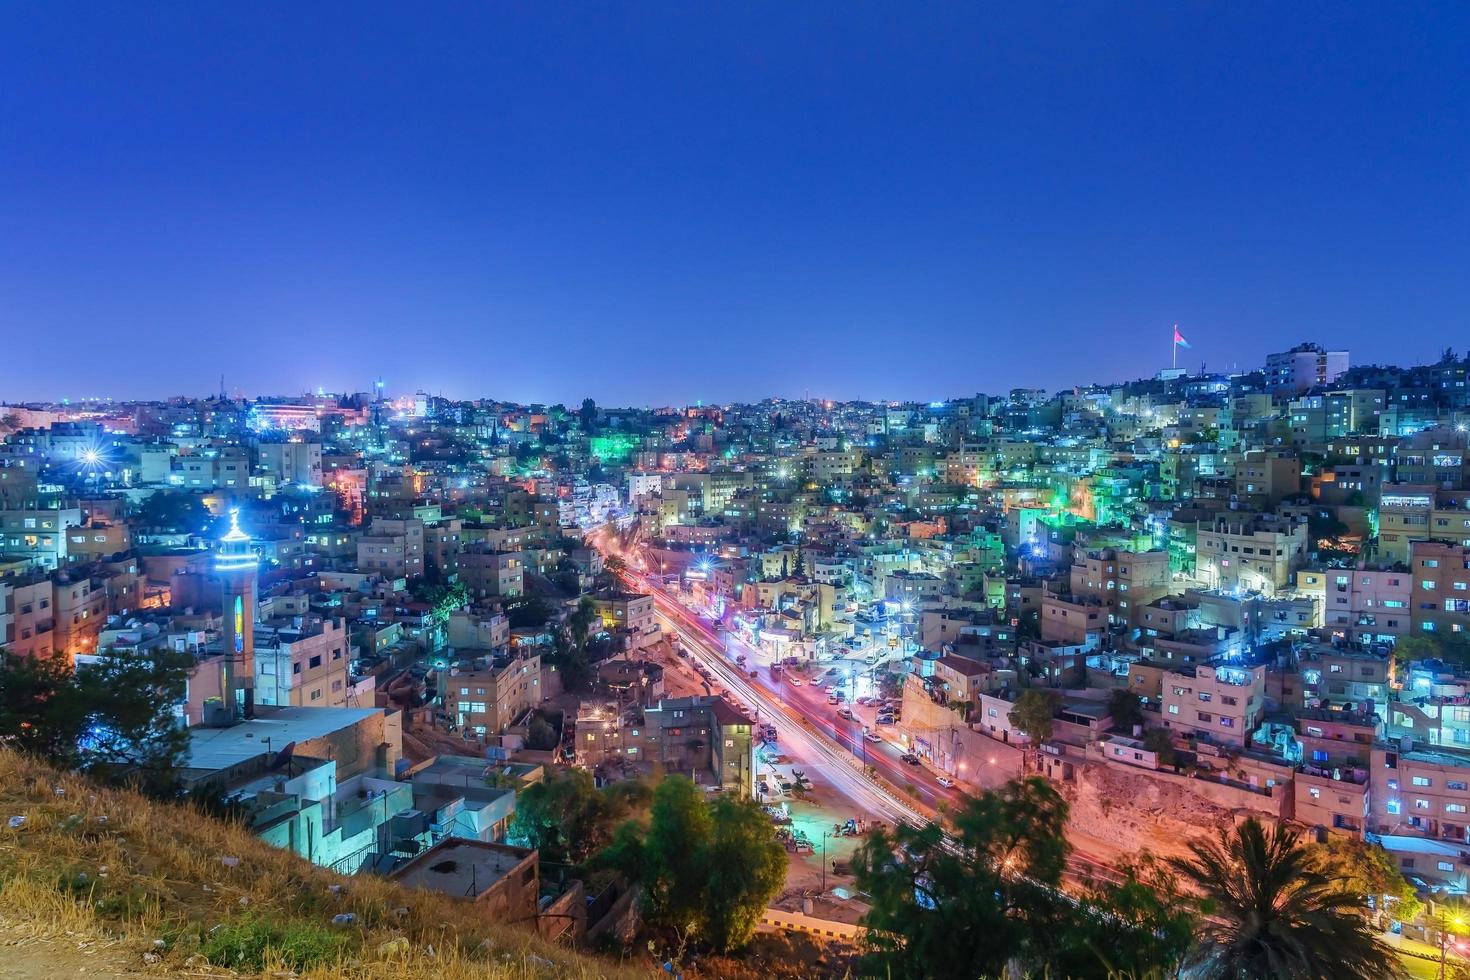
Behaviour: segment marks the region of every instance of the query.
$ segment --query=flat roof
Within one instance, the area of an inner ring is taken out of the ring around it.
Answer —
[[[435,891],[456,897],[475,898],[536,853],[530,850],[459,838],[447,838],[389,876],[405,886]]]
[[[288,707],[279,709],[257,708],[257,717],[223,728],[194,727],[189,729],[190,738],[185,768],[207,770],[225,769],[268,751],[277,752],[291,742],[303,742],[322,737],[353,726],[370,717],[384,713],[382,708]]]

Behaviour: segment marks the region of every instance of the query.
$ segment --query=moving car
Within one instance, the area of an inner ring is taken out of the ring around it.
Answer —
[[[791,676],[788,680],[789,683],[795,686],[802,686],[803,682],[800,678],[795,676]]]

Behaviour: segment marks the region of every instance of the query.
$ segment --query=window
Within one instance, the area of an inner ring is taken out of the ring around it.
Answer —
[[[1437,864],[1438,869],[1443,872],[1453,872],[1455,869],[1455,865],[1451,862],[1440,861]]]
[[[1401,804],[1399,800],[1387,800],[1385,806],[1386,812],[1390,814],[1397,815],[1401,813]]]
[[[1413,776],[1411,782],[1413,786],[1428,787],[1432,785],[1432,780],[1426,777],[1420,776]]]

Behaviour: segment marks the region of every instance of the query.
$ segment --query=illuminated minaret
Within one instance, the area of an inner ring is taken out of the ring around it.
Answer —
[[[253,655],[253,627],[257,609],[257,587],[258,557],[250,545],[250,539],[238,525],[239,508],[230,508],[230,530],[220,540],[214,567],[222,585],[224,656],[221,690],[232,719],[253,716],[254,665]]]

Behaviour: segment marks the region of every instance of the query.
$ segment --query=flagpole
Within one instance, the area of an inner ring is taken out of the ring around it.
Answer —
[[[1172,362],[1171,369],[1177,370],[1178,331],[1178,330],[1177,323],[1174,327],[1174,331],[1171,345],[1172,351]]]

